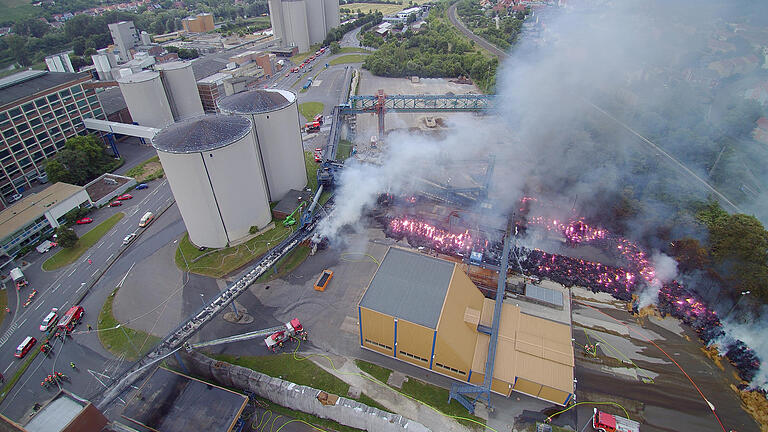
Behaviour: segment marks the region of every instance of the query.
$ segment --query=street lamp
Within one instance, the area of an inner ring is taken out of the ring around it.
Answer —
[[[733,311],[737,308],[740,303],[747,295],[751,294],[751,290],[747,290],[745,291],[741,291],[740,293],[740,297],[728,311],[724,316],[724,320],[728,318]]]
[[[201,301],[203,308],[205,308],[204,294],[202,293],[200,293]]]

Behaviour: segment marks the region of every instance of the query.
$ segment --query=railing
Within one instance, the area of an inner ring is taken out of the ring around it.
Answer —
[[[479,111],[491,109],[495,106],[495,96],[487,95],[386,95],[384,102],[384,111],[409,112],[458,111]],[[343,107],[343,113],[361,113],[374,111],[378,100],[377,96],[362,95],[364,96],[350,96],[348,106]]]

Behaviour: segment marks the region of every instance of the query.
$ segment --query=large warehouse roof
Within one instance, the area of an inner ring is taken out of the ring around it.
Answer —
[[[455,268],[453,263],[398,248],[390,248],[386,255],[361,301],[359,306],[374,310],[430,328],[436,329],[443,303]]]
[[[13,102],[17,100],[32,96],[49,89],[84,78],[87,74],[60,72],[25,71],[0,79],[0,106]]]
[[[292,100],[289,100],[281,91],[273,91],[260,89],[256,89],[228,96],[219,100],[217,104],[220,109],[227,112],[245,114],[255,114],[273,111],[283,108],[291,104]]]
[[[0,239],[3,239],[29,224],[38,218],[42,216],[53,207],[68,199],[84,189],[83,187],[60,182],[58,182],[38,192],[30,194],[19,201],[14,203],[0,213]]]
[[[191,153],[208,151],[224,147],[244,137],[251,129],[252,122],[248,118],[236,116],[229,116],[218,114],[213,114],[193,118],[172,124],[157,134],[153,140],[154,147],[158,150],[170,153]]]

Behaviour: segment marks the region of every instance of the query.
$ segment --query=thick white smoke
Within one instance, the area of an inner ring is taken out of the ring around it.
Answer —
[[[663,253],[656,252],[651,257],[651,262],[654,267],[655,271],[654,277],[650,283],[640,292],[638,299],[638,307],[641,308],[657,303],[659,292],[664,284],[673,280],[677,277],[677,261]]]

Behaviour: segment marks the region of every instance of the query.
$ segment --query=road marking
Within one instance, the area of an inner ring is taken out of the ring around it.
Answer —
[[[19,325],[19,327],[23,326],[23,325],[27,320],[27,318],[25,318]]]
[[[33,309],[35,310],[39,309],[39,307],[43,305],[43,302],[39,302],[37,306]]]
[[[110,250],[114,244],[114,242],[111,242],[108,247]]]
[[[86,283],[82,282],[80,287],[76,290],[76,293],[80,291],[85,287]],[[63,310],[63,305],[62,308]]]
[[[98,249],[105,243],[101,242],[97,245],[96,249]]]
[[[98,269],[96,270],[92,273],[91,277],[94,277],[99,271]]]
[[[108,257],[107,261],[110,261],[114,256],[114,254],[112,254]]]
[[[53,288],[51,292],[53,293],[54,292],[62,285],[60,284],[59,284],[54,288]]]
[[[18,323],[14,322],[0,339],[0,346],[4,345],[19,326]]]
[[[5,374],[15,362],[11,362],[4,370],[3,373]]]
[[[73,273],[77,270],[77,268],[73,268],[71,272],[66,276],[71,277]]]

